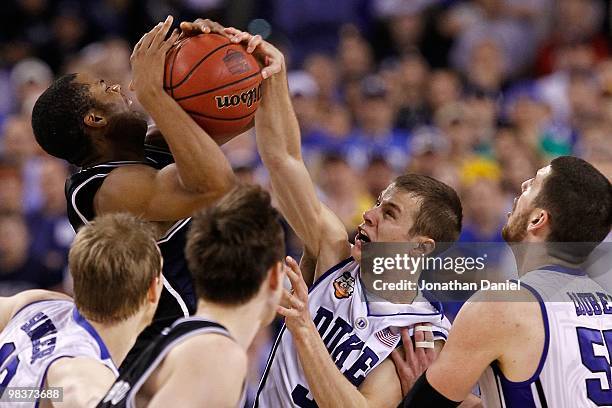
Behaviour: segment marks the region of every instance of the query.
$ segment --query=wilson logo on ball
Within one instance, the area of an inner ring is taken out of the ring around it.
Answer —
[[[238,94],[218,96],[215,96],[216,104],[217,108],[220,109],[235,107],[244,104],[249,108],[255,103],[261,99],[261,83],[258,86],[251,89]]]

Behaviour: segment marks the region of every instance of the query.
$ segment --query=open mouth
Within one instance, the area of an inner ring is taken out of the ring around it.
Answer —
[[[360,228],[358,228],[358,232],[355,239],[357,241],[361,241],[362,243],[371,242],[371,241],[366,232]]]

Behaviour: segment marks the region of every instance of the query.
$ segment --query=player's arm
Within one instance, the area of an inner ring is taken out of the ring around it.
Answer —
[[[402,396],[400,383],[393,364],[391,360],[385,361],[368,376],[360,388],[355,387],[340,371],[333,361],[314,324],[308,311],[308,296],[306,284],[301,278],[299,266],[291,259],[287,259],[287,274],[291,282],[293,291],[284,293],[283,303],[290,306],[290,309],[279,305],[278,312],[286,317],[285,322],[287,329],[292,333],[294,344],[308,384],[302,384],[309,389],[318,407],[322,408],[349,407],[396,407]]]
[[[134,49],[131,59],[133,77],[131,86],[135,91],[140,102],[151,116],[168,145],[176,162],[154,179],[155,185],[139,202],[126,204],[139,206],[144,210],[162,207],[156,204],[162,202],[169,211],[180,212],[182,216],[188,216],[191,209],[204,207],[222,196],[234,186],[234,176],[230,165],[218,146],[211,138],[163,89],[163,74],[166,54],[178,36],[177,30],[168,39],[164,40],[173,20],[170,16],[163,24],[157,26],[143,36]],[[124,210],[123,195],[127,188],[134,190],[142,187],[141,181],[146,181],[145,176],[132,180],[116,175],[122,180],[106,180],[103,185],[101,191],[109,184],[97,202],[97,210],[104,212]],[[165,214],[162,209],[156,217],[165,220],[177,219],[176,214]],[[181,190],[181,194],[175,203],[171,194]],[[170,210],[175,204],[184,208]],[[117,199],[122,202],[115,205]]]
[[[234,341],[224,336],[207,335],[192,338],[174,348],[165,359],[163,365],[163,371],[168,370],[170,374],[151,399],[148,408],[164,408],[174,406],[184,408],[197,408],[205,406],[224,408],[233,408],[238,405],[242,392],[247,369],[247,356]]]
[[[91,358],[85,357],[61,358],[52,363],[48,370],[46,380],[46,388],[59,387],[63,393],[61,402],[54,402],[52,406],[60,408],[76,408],[95,407],[112,385],[115,380],[115,376],[113,372],[101,363]]]
[[[256,113],[255,120],[257,146],[263,162],[269,172],[272,187],[281,212],[304,244],[307,250],[317,258],[317,276],[343,259],[349,256],[350,250],[347,233],[344,226],[337,216],[321,203],[316,194],[315,187],[302,159],[300,143],[300,131],[297,119],[293,109],[288,89],[286,69],[283,55],[280,51],[257,36],[231,29],[227,29],[235,35],[236,41],[248,41],[247,51],[252,51],[254,55],[271,63],[279,71],[276,75],[264,74],[265,79],[262,86],[262,99]]]
[[[438,357],[422,376],[417,381],[402,403],[402,407],[427,407],[433,398],[440,406],[449,407],[457,406],[471,395],[471,391],[484,371],[492,362],[501,358],[508,347],[512,347],[512,342],[522,341],[520,318],[523,312],[515,309],[522,303],[514,302],[493,301],[478,294],[463,306],[453,324],[447,343]]]
[[[52,300],[56,299],[63,300],[73,300],[68,296],[62,293],[43,290],[28,290],[9,297],[0,297],[0,331],[4,330],[6,326],[16,313],[29,304],[43,300]]]

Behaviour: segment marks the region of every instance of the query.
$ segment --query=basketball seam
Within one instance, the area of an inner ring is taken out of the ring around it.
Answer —
[[[176,44],[176,49],[172,58],[170,68],[170,77],[169,81],[170,87],[169,89],[172,97],[174,98],[174,88],[172,87],[173,71],[174,64],[184,41],[180,41],[180,42]],[[165,85],[165,80],[164,82],[164,87]],[[164,73],[165,75],[165,70]]]
[[[191,69],[184,78],[175,85],[174,86],[171,82],[170,85],[170,89],[172,90],[175,88],[177,88],[190,78],[194,71],[209,57],[213,54],[221,49],[226,47],[232,45],[232,43],[228,43],[220,46],[216,48],[201,58]],[[177,53],[178,55],[178,51],[177,49]]]
[[[209,119],[211,119],[225,121],[231,121],[244,119],[250,116],[254,115],[255,111],[243,116],[230,118],[217,117],[203,114],[196,112],[188,110],[185,111],[189,114]]]
[[[260,74],[261,70],[257,72],[252,74],[246,77],[236,81],[229,83],[223,85],[209,90],[203,91],[193,94],[177,98],[175,98],[176,101],[180,101],[188,99],[194,97],[199,96],[213,92],[230,86],[234,85],[252,78]]]

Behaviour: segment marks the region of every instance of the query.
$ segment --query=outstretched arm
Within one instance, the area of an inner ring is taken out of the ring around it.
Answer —
[[[163,89],[163,76],[166,52],[172,47],[179,34],[177,30],[165,41],[173,17],[169,17],[163,24],[159,24],[149,32],[145,34],[135,47],[131,59],[133,74],[132,87],[136,92],[138,99],[153,119],[168,145],[174,157],[175,163],[158,172],[152,172],[139,166],[128,166],[115,170],[104,183],[96,199],[96,213],[127,211],[141,215],[150,220],[157,221],[173,220],[189,216],[194,211],[208,205],[229,191],[234,185],[234,176],[230,165],[217,144]],[[142,190],[135,194],[135,185]]]
[[[254,55],[276,67],[280,72],[274,75],[264,74],[265,79],[262,88],[263,98],[257,111],[255,121],[257,145],[264,164],[269,172],[273,190],[279,204],[280,210],[305,246],[307,251],[317,259],[315,277],[350,255],[350,249],[347,234],[343,224],[317,197],[315,187],[302,159],[300,144],[300,130],[289,95],[284,57],[280,51],[257,36],[231,29],[226,29],[233,34],[235,42],[248,41],[247,51],[252,51]]]
[[[17,312],[18,312],[24,307],[32,303],[44,300],[72,300],[70,297],[62,293],[35,289],[37,290],[28,290],[12,296],[10,297],[0,297],[0,331],[2,331]]]

